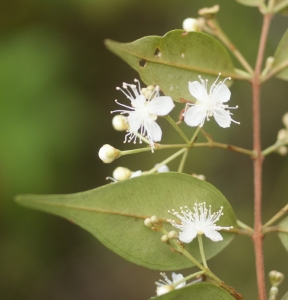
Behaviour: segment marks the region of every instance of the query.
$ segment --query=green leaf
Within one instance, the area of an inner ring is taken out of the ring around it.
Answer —
[[[278,236],[280,239],[283,245],[288,252],[288,232],[287,233],[283,232],[279,232],[278,235]],[[288,217],[287,217],[281,221],[278,225],[280,227],[288,231],[288,221]]]
[[[201,284],[197,284],[178,289],[177,289],[162,296],[156,297],[156,299],[167,300],[234,300],[236,299],[225,290],[221,288],[211,284],[207,283],[199,283]]]
[[[169,246],[160,241],[162,234],[154,231],[144,225],[144,219],[150,216],[155,215],[165,220],[174,217],[167,211],[173,209],[178,210],[180,206],[186,205],[192,209],[195,202],[205,202],[212,207],[213,212],[219,210],[223,205],[223,215],[217,225],[237,227],[235,215],[230,205],[223,195],[214,186],[186,174],[172,173],[145,175],[122,182],[110,184],[88,191],[74,194],[62,195],[18,195],[16,201],[23,205],[61,216],[82,227],[91,233],[110,249],[124,258],[132,262],[152,269],[165,270],[174,270],[191,267],[192,263],[179,254],[171,251]],[[234,236],[232,233],[222,232],[223,242],[214,242],[204,237],[204,248],[206,256],[209,259],[218,253],[230,243]],[[185,248],[196,258],[200,260],[197,238],[191,243]],[[169,231],[173,229],[170,223],[165,222],[165,228]]]
[[[288,300],[288,292],[280,299],[283,300]]]
[[[159,85],[164,94],[172,97],[174,101],[180,102],[181,97],[187,100],[194,100],[188,90],[188,82],[198,80],[200,74],[204,79],[208,79],[210,86],[221,71],[223,77],[236,77],[231,59],[223,45],[214,38],[203,33],[193,32],[186,33],[184,30],[175,30],[167,33],[164,37],[154,36],[148,36],[130,43],[121,43],[110,40],[105,41],[107,48],[120,57],[139,73],[141,78],[146,85]]]
[[[262,4],[263,2],[263,0],[237,0],[235,1],[243,5],[248,6],[256,6],[256,7]]]
[[[277,48],[274,56],[275,60],[273,66],[273,68],[276,68],[280,66],[285,64],[286,66],[283,70],[276,74],[276,77],[280,78],[284,80],[288,80],[288,30],[286,30]]]

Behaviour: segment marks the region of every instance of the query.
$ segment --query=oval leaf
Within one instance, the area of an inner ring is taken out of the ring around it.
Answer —
[[[198,284],[192,285],[178,289],[177,289],[162,296],[156,297],[156,299],[167,300],[235,300],[235,298],[225,290],[221,288],[211,284],[207,283],[202,283]]]
[[[248,6],[256,6],[254,7],[260,6],[263,2],[263,0],[237,0],[235,1],[243,5]]]
[[[199,75],[202,75],[204,79],[208,79],[210,84],[214,82],[219,73],[224,77],[229,77],[236,78],[237,76],[234,72],[234,68],[231,59],[223,45],[214,38],[203,33],[193,32],[186,33],[184,30],[175,30],[167,33],[164,37],[154,36],[148,36],[130,43],[121,43],[110,40],[105,41],[107,48],[120,57],[139,73],[143,82],[148,85],[159,85],[164,94],[172,97],[174,101],[180,102],[181,97],[187,100],[194,100],[188,90],[188,82],[191,81],[199,80]]]
[[[192,263],[177,253],[171,251],[169,246],[160,241],[161,233],[155,232],[144,225],[144,219],[154,214],[165,220],[172,217],[167,210],[176,209],[186,205],[192,209],[195,202],[205,202],[212,207],[213,212],[219,210],[223,205],[223,215],[217,225],[237,227],[235,215],[230,205],[223,195],[213,186],[206,182],[184,174],[174,173],[159,174],[145,175],[122,182],[110,184],[88,191],[74,194],[62,195],[20,195],[16,197],[16,201],[23,205],[61,216],[77,224],[91,233],[110,249],[124,258],[136,264],[159,270],[174,270],[191,267]],[[220,232],[224,240],[220,242],[213,242],[207,238],[203,238],[205,253],[208,259],[214,256],[230,243],[234,236],[231,232]],[[200,260],[197,238],[192,243],[188,244],[186,248],[194,257]],[[173,229],[172,225],[166,222],[164,227],[169,231]]]
[[[288,80],[288,30],[286,30],[277,48],[274,56],[275,60],[273,66],[273,68],[276,68],[282,65],[284,66],[285,65],[286,66],[283,70],[276,74],[276,77],[280,78],[284,80]]]
[[[288,252],[288,232],[287,233],[283,232],[284,233],[279,232],[281,233],[278,233],[278,237],[279,237],[283,245]],[[288,221],[288,217],[287,217],[281,221],[278,225],[280,227],[288,231]]]

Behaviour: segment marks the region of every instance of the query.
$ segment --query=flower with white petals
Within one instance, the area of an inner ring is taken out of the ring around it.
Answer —
[[[159,296],[167,293],[175,289],[181,288],[185,286],[186,284],[186,282],[185,281],[174,287],[174,284],[183,279],[184,278],[182,274],[177,274],[174,272],[172,272],[172,281],[168,279],[168,278],[165,273],[160,273],[160,274],[164,279],[165,280],[160,279],[159,282],[155,282],[155,283],[157,286],[157,291],[156,289],[157,296]]]
[[[189,90],[192,96],[197,99],[195,104],[188,103],[185,110],[184,116],[184,120],[186,124],[193,127],[196,126],[203,126],[206,118],[209,122],[209,118],[213,116],[218,124],[222,127],[225,128],[230,126],[231,122],[238,123],[231,118],[232,113],[227,109],[231,109],[238,108],[238,106],[234,107],[230,107],[224,103],[230,100],[231,93],[227,86],[225,85],[225,81],[231,78],[227,78],[222,82],[221,80],[218,84],[217,82],[221,74],[220,73],[216,80],[212,85],[208,94],[208,88],[207,86],[208,80],[203,80],[199,75],[200,82],[197,81],[189,82],[188,85]],[[188,105],[190,107],[187,109]]]
[[[128,106],[115,102],[127,109],[120,110],[114,111],[123,114],[127,114],[127,121],[129,126],[128,133],[125,138],[125,143],[128,139],[128,142],[134,140],[134,144],[136,142],[138,129],[140,129],[140,134],[148,139],[150,143],[153,153],[154,142],[160,141],[162,136],[162,131],[159,125],[155,122],[158,116],[165,116],[173,109],[174,105],[172,98],[168,96],[159,96],[159,86],[156,86],[152,92],[147,94],[150,96],[147,98],[141,93],[141,89],[139,81],[135,79],[138,84],[138,86],[131,84],[123,83],[123,89],[117,87],[116,90],[121,90],[124,94],[131,102],[131,106]],[[141,138],[140,141],[141,144]]]
[[[174,210],[168,212],[174,215],[180,219],[181,223],[182,224],[178,224],[175,220],[168,220],[174,227],[180,229],[179,240],[185,243],[190,243],[197,235],[204,234],[208,238],[215,242],[223,240],[221,234],[216,231],[223,229],[228,230],[233,227],[222,227],[215,224],[220,218],[222,214],[223,207],[221,207],[219,211],[215,213],[211,213],[211,205],[208,210],[206,207],[206,203],[204,202],[202,203],[195,203],[192,212],[186,205],[184,208],[180,207],[181,213],[177,212]]]

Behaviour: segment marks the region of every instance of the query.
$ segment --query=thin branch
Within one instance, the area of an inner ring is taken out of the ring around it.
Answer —
[[[267,222],[263,225],[263,229],[264,229],[269,226],[273,224],[277,221],[284,215],[287,213],[288,209],[288,204],[285,206],[276,214]]]
[[[263,234],[265,234],[273,232],[287,233],[288,235],[288,230],[287,228],[283,228],[278,226],[270,226],[272,227],[268,227],[263,230]]]

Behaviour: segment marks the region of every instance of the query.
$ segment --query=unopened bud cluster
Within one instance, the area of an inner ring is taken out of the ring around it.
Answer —
[[[149,227],[155,231],[157,231],[162,228],[162,221],[156,216],[154,215],[150,217],[145,219],[144,221],[144,225],[147,227]]]
[[[269,294],[269,300],[275,300],[277,297],[279,291],[278,286],[283,282],[284,278],[284,274],[280,272],[276,271],[271,271],[270,270],[269,275],[270,282],[272,286],[270,289]]]
[[[286,112],[282,118],[282,121],[284,125],[286,128],[283,128],[279,130],[277,137],[277,142],[281,142],[282,145],[277,149],[277,151],[280,155],[284,156],[285,155],[288,153],[288,149],[286,145],[287,145],[288,145],[288,111],[287,114]],[[283,145],[284,143],[285,145]]]

